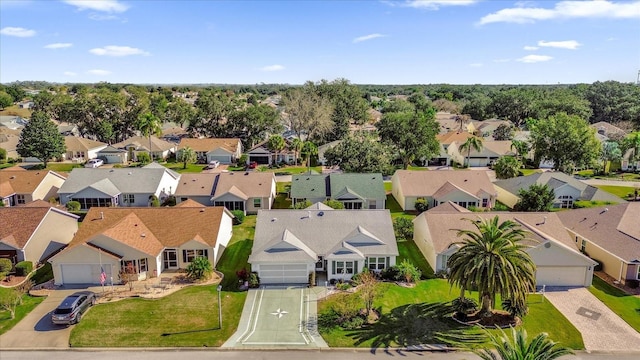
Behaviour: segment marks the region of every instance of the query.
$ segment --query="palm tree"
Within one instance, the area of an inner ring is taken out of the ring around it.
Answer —
[[[455,119],[456,123],[457,123],[460,125],[459,130],[461,133],[463,130],[463,128],[464,124],[468,123],[471,117],[467,114],[462,114],[464,115],[456,115],[454,119]]]
[[[151,162],[153,162],[153,153],[151,147],[151,135],[160,136],[162,129],[161,124],[158,118],[151,113],[147,111],[138,118],[137,128],[143,136],[148,137],[149,141],[149,151],[151,159]]]
[[[529,144],[525,141],[519,140],[512,140],[511,149],[516,151],[516,154],[518,158],[522,159],[529,152],[530,148]]]
[[[268,140],[267,145],[268,149],[274,152],[275,153],[275,157],[274,162],[276,166],[278,163],[278,153],[284,149],[286,145],[286,143],[284,139],[281,135],[272,135]]]
[[[457,236],[464,240],[454,243],[462,247],[448,259],[448,264],[450,271],[449,281],[452,286],[457,286],[462,289],[461,298],[465,289],[477,287],[479,295],[479,301],[482,305],[480,312],[484,316],[490,316],[495,302],[495,295],[499,293],[503,299],[509,299],[521,305],[526,301],[526,293],[535,289],[535,265],[529,254],[524,250],[528,247],[520,242],[526,238],[527,233],[516,222],[509,220],[499,223],[499,215],[489,219],[467,220],[471,222],[477,231],[457,229]]]
[[[305,141],[302,148],[301,152],[304,156],[306,162],[307,162],[308,172],[310,175],[310,161],[311,157],[318,154],[318,149],[316,145],[313,142],[309,141]]]
[[[476,150],[478,152],[482,151],[483,147],[483,142],[481,138],[474,136],[467,138],[467,140],[460,147],[460,151],[467,151],[467,166],[471,165],[470,164],[470,153],[472,149]]]
[[[303,141],[298,138],[293,138],[292,142],[291,143],[291,147],[294,152],[295,160],[295,166],[297,166],[297,162],[299,154],[302,149],[303,143]]]
[[[489,339],[489,343],[495,350],[485,349],[469,349],[484,360],[520,360],[525,359],[550,360],[558,358],[562,356],[574,354],[570,348],[560,346],[549,338],[547,333],[541,333],[528,342],[526,330],[511,328],[511,331],[513,340],[509,339],[505,332],[501,328],[499,335],[485,330]]]
[[[187,146],[180,151],[180,156],[179,161],[183,161],[183,169],[186,169],[188,163],[195,163],[197,159],[197,154],[191,147]]]

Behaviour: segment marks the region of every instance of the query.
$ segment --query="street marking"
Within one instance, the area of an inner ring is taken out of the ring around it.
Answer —
[[[279,318],[283,317],[284,315],[288,314],[288,312],[280,309],[279,307],[275,312],[270,313],[270,314],[275,316]]]

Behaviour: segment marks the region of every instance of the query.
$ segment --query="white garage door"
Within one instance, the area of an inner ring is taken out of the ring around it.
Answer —
[[[259,275],[261,284],[297,284],[308,283],[309,279],[306,264],[287,264],[277,265],[260,265],[260,270]]]
[[[210,155],[209,158],[209,162],[213,160],[216,160],[223,164],[227,164],[231,163],[231,156],[229,155]]]
[[[476,167],[487,166],[487,162],[486,158],[471,158],[469,159],[470,167]]]
[[[537,269],[536,276],[537,286],[547,285],[548,286],[584,286],[587,269],[586,267],[538,267]]]
[[[100,278],[101,268],[100,264],[61,264],[62,280],[62,284],[100,284]],[[102,266],[107,276],[106,284],[111,282],[111,266],[107,265]]]
[[[115,164],[122,163],[122,157],[118,155],[104,155],[105,160],[106,158],[106,163],[109,164]]]

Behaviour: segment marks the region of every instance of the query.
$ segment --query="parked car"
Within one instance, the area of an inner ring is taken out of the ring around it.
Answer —
[[[213,169],[217,168],[220,164],[221,163],[217,160],[213,160],[209,162],[207,168],[209,169]]]
[[[85,164],[85,168],[96,168],[102,166],[104,163],[105,162],[101,159],[91,159]]]
[[[247,167],[250,169],[254,169],[257,168],[258,165],[256,161],[251,161],[248,165]]]
[[[80,291],[66,297],[52,313],[51,317],[53,324],[66,325],[77,324],[81,319],[82,315],[92,306],[96,303],[96,298],[95,293],[91,291]]]

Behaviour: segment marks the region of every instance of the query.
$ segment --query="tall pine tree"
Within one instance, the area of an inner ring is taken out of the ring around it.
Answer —
[[[20,139],[17,145],[17,152],[23,157],[34,157],[43,161],[45,168],[50,159],[58,157],[65,153],[66,148],[63,136],[58,132],[58,128],[48,117],[45,113],[36,110],[32,115],[30,120],[21,133]]]

